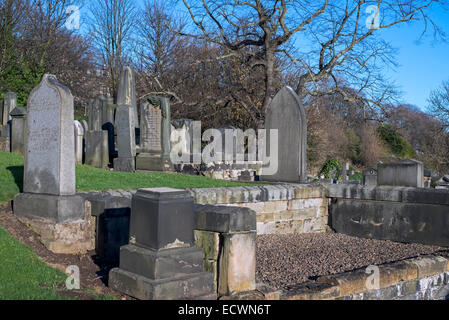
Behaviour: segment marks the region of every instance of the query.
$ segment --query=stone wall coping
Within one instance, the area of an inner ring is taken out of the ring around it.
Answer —
[[[256,213],[252,210],[248,208],[220,206],[216,205],[200,205],[196,204],[194,208],[196,220],[196,225],[195,230],[222,233],[256,232],[257,227],[256,222]]]
[[[449,190],[443,190],[423,188],[397,187],[381,186],[382,187],[353,185],[337,184],[323,184],[323,186],[326,190],[326,196],[329,198],[356,199],[361,200],[388,201],[393,202],[417,203],[424,204],[449,205]]]
[[[282,290],[280,297],[281,300],[319,300],[336,299],[351,295],[358,294],[370,291],[366,286],[367,280],[373,274],[366,271],[366,268],[362,268],[338,274],[318,277],[315,281],[311,280],[297,285],[292,286],[287,290]],[[449,272],[449,251],[442,251],[431,255],[426,255],[414,258],[378,265],[380,278],[379,289],[384,289],[406,281],[416,280]]]
[[[318,198],[325,198],[325,190],[321,185],[315,184],[284,184],[280,185],[254,186],[218,188],[198,189],[189,189],[197,204],[222,204],[245,203],[252,203],[274,201],[285,201],[297,199]]]

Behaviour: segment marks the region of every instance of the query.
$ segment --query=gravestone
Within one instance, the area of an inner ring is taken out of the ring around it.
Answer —
[[[113,98],[106,98],[102,100],[102,130],[107,132],[108,140],[108,149],[109,163],[113,163],[115,152],[115,116],[116,106],[113,102]]]
[[[89,110],[88,114],[89,122],[89,131],[101,131],[101,119],[102,115],[101,106],[102,101],[100,100],[103,98],[95,98],[97,99],[92,99],[89,104]]]
[[[135,135],[135,130],[133,126],[133,107],[130,105],[118,105],[116,113],[117,144],[118,154],[118,158],[114,159],[114,170],[118,171],[129,172],[135,172],[135,158],[136,154]]]
[[[83,127],[79,121],[74,121],[74,126],[75,146],[75,160],[77,164],[83,164],[84,144],[84,129]]]
[[[12,118],[11,123],[11,152],[17,154],[24,155],[25,145],[25,141],[26,117],[27,113],[24,107],[17,107],[9,114]]]
[[[198,298],[213,295],[214,289],[214,277],[212,273],[203,271],[203,254],[202,250],[194,246],[194,229],[195,225],[194,202],[192,197],[188,191],[168,188],[158,188],[154,189],[141,189],[133,196],[130,227],[130,244],[120,248],[120,267],[111,270],[109,277],[109,287],[141,300],[173,300]]]
[[[89,118],[89,130],[84,133],[85,139],[85,164],[91,166],[104,169],[108,167],[110,161],[109,154],[109,131],[103,130],[104,116],[108,117],[107,112],[104,112],[108,99],[101,96],[90,101],[88,114]]]
[[[86,120],[83,120],[80,122],[83,128],[84,132],[90,131],[89,130],[89,128],[88,124]]]
[[[267,151],[273,161],[278,160],[278,168],[277,173],[270,175],[264,175],[264,168],[262,168],[262,180],[280,182],[298,182],[303,183],[307,182],[307,165],[306,161],[307,133],[307,124],[305,110],[299,98],[291,87],[284,87],[274,98],[268,107],[266,114],[265,127],[267,131]],[[270,152],[270,130],[278,130],[278,155],[272,155]]]
[[[145,100],[141,104],[140,146],[140,153],[136,159],[136,167],[138,170],[161,171],[173,171],[173,166],[170,159],[170,153],[171,147],[170,143],[171,131],[171,126],[170,103],[169,98],[161,97],[153,97],[155,98]]]
[[[2,111],[2,121],[1,125],[6,126],[10,120],[12,120],[11,116],[10,115],[11,111],[15,109],[17,106],[17,98],[16,93],[12,92],[8,92],[4,94],[3,106]]]
[[[377,169],[375,168],[371,168],[369,169],[364,171],[363,174],[363,184],[366,186],[377,186]]]
[[[39,85],[33,89],[29,97],[27,107],[27,119],[25,143],[24,193],[14,196],[14,214],[23,222],[29,225],[41,236],[40,240],[50,250],[56,253],[83,253],[92,249],[94,245],[92,238],[93,231],[91,227],[90,214],[87,214],[83,198],[75,194],[75,171],[74,116],[73,97],[69,89],[58,82],[55,76],[46,74]]]
[[[424,188],[424,167],[422,162],[412,159],[398,162],[390,163],[386,163],[378,164],[378,171],[377,182],[378,186],[398,186],[405,187]]]
[[[139,127],[137,107],[137,102],[135,82],[135,75],[133,70],[129,67],[124,67],[121,72],[119,80],[117,98],[117,105],[131,105],[132,111],[132,116],[131,121],[134,129]]]

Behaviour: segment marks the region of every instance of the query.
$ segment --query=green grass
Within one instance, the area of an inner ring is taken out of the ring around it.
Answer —
[[[114,190],[135,190],[140,188],[169,187],[182,189],[191,188],[202,188],[225,187],[253,185],[212,179],[207,177],[187,175],[172,173],[133,173],[115,172],[98,169],[89,166],[79,165],[76,168],[76,187],[78,192],[89,191]],[[0,152],[0,203],[12,200],[16,194],[22,192],[23,184],[23,165],[24,161],[22,156],[3,152]]]
[[[4,230],[0,228],[0,267],[0,299],[26,299],[59,300],[64,298],[56,294],[57,288],[62,289],[67,277],[64,273],[50,267],[40,260],[32,250],[32,249],[19,243]]]

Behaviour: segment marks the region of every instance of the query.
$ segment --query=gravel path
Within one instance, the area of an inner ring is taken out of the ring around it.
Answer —
[[[262,235],[257,237],[257,267],[256,276],[258,282],[263,282],[277,289],[283,288],[306,281],[312,277],[335,274],[363,267],[401,260],[444,250],[444,248],[413,244],[404,244],[387,241],[362,239],[339,234],[329,234],[276,235]]]

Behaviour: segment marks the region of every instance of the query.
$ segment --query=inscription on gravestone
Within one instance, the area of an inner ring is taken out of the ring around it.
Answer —
[[[161,125],[162,113],[160,107],[154,106],[147,102],[142,105],[141,111],[142,122],[141,129],[141,152],[162,152],[161,137]]]

